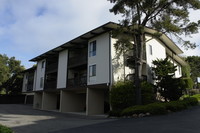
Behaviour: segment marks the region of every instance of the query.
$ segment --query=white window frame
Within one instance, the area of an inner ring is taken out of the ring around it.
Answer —
[[[96,75],[96,64],[92,64],[94,65],[89,65],[89,77],[95,77]]]
[[[45,61],[42,61],[41,66],[42,69],[45,68]]]
[[[96,56],[96,48],[97,44],[96,46],[96,40],[95,40],[89,43],[89,57]]]
[[[150,55],[153,55],[153,50],[152,45],[149,45],[149,51]]]
[[[44,77],[41,77],[40,80],[40,88],[43,88],[44,86]]]

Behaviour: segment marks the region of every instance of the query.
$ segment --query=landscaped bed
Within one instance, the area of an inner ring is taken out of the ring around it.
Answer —
[[[186,109],[189,107],[194,106],[199,104],[198,100],[200,100],[200,95],[195,95],[191,97],[186,97],[181,100],[168,102],[157,102],[145,105],[138,105],[126,108],[121,111],[112,111],[110,112],[110,116],[114,116],[123,117],[125,116],[130,117],[140,117],[152,115],[158,115],[165,114],[171,112],[175,112]]]

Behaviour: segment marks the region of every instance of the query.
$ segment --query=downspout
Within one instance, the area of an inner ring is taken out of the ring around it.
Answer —
[[[109,88],[109,92],[110,92],[112,88],[113,80],[111,76],[112,70],[112,58],[111,53],[112,55],[111,46],[111,32],[109,32],[109,86],[108,84]],[[112,107],[109,101],[110,107],[111,112],[112,111]],[[109,95],[109,97],[110,97],[110,96]]]

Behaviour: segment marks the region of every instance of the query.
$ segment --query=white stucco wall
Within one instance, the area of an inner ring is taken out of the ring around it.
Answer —
[[[28,73],[26,73],[28,72],[24,73],[23,79],[22,92],[26,92],[27,86],[28,81],[27,76]]]
[[[147,35],[146,38],[146,40],[150,40],[146,42],[146,54],[147,68],[146,66],[147,70],[147,80],[150,82],[152,82],[151,69],[152,65],[153,66],[152,62],[153,60],[162,59],[166,58],[166,50],[162,43],[161,41],[160,43],[160,41],[156,39],[151,39],[153,38]],[[152,48],[152,55],[150,52],[150,44]]]
[[[111,38],[111,50],[112,70],[111,75],[112,73],[112,83],[114,83],[121,80],[123,81],[124,79],[129,74],[133,74],[133,70],[132,70],[128,67],[124,65],[124,58],[123,54],[121,55],[116,54],[116,50],[114,46],[115,42],[116,44],[117,39]]]
[[[67,69],[68,55],[68,50],[65,50],[59,53],[58,71],[57,86],[58,90],[60,88],[66,88],[66,84],[67,78],[66,80],[67,76]]]
[[[36,78],[36,85],[35,89],[36,91],[41,90],[45,89],[44,88],[44,80],[45,76],[44,78],[45,74],[45,68],[46,67],[42,68],[42,62],[45,61],[45,66],[46,64],[46,60],[45,59],[43,60],[38,61],[37,66],[37,70],[36,68],[37,73]],[[43,86],[41,89],[40,85],[40,81],[42,77],[43,79]]]
[[[178,63],[177,62],[177,61],[171,58],[169,58],[170,62],[174,64],[174,66],[176,66],[177,71],[176,69],[174,77],[176,78],[180,78],[182,75],[182,69],[180,64]]]
[[[37,75],[37,70],[34,71],[34,76],[33,87],[33,91],[37,90],[36,89],[36,85]]]
[[[86,84],[90,85],[97,84],[109,83],[109,53],[110,55],[109,48],[109,33],[105,33],[89,40],[88,47],[88,81],[87,79],[88,83]],[[96,56],[89,57],[89,46],[90,42],[94,41],[95,39],[96,41]],[[91,65],[96,65],[96,76],[93,77],[89,77],[89,66]]]

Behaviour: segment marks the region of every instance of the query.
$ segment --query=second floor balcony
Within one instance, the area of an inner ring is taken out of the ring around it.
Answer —
[[[68,79],[67,86],[70,87],[78,87],[76,86],[80,87],[88,85],[87,84],[87,76],[83,76],[76,78]]]
[[[77,56],[69,58],[68,65],[69,68],[75,67],[87,64],[87,55],[79,55],[81,56]]]

